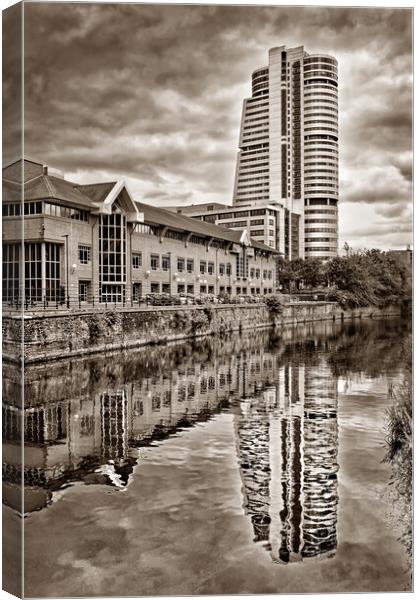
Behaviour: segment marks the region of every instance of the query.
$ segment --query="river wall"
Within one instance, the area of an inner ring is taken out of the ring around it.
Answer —
[[[299,302],[282,306],[279,311],[271,310],[266,305],[223,305],[168,307],[153,309],[130,309],[25,315],[3,315],[3,360],[30,363],[125,349],[151,344],[157,344],[209,335],[223,335],[227,333],[265,327],[281,327],[316,321],[363,318],[381,318],[385,316],[400,316],[400,306],[390,306],[383,309],[372,307],[344,310],[335,302]]]

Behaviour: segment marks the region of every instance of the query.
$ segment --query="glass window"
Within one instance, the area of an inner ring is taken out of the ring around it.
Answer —
[[[79,259],[80,264],[84,264],[85,265],[89,264],[91,257],[91,250],[90,246],[84,245],[79,245],[78,247]]]
[[[226,266],[226,275],[229,276],[230,276],[232,271],[231,268],[231,263],[227,263]]]
[[[151,293],[159,293],[160,291],[160,284],[157,282],[151,282],[150,287]]]
[[[88,293],[90,281],[84,281],[80,280],[79,283],[79,300],[80,302],[84,302],[88,300]]]
[[[214,275],[214,263],[212,262],[208,262],[208,274],[212,275],[213,273]]]
[[[200,261],[200,273],[203,274],[206,272],[206,262],[204,261]]]
[[[141,253],[136,253],[132,255],[132,267],[135,269],[137,269],[141,267],[142,263],[142,257]]]
[[[115,211],[108,215],[101,215],[99,223],[99,283],[101,298],[101,302],[121,302],[125,300],[126,264],[126,220],[124,215],[117,211],[115,206]]]
[[[164,256],[162,256],[162,270],[164,271],[168,271],[170,268],[170,256],[166,255]]]
[[[220,275],[224,275],[225,273],[225,265],[224,263],[220,263],[219,268],[219,273]]]
[[[194,263],[193,259],[187,259],[187,272],[189,273],[193,273],[194,269]]]
[[[177,271],[179,272],[183,272],[185,269],[185,259],[183,258],[178,258],[177,261]]]
[[[150,264],[151,270],[158,270],[159,266],[159,255],[153,254],[151,254],[150,257]]]

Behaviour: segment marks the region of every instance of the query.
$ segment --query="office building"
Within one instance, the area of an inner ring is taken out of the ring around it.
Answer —
[[[221,225],[221,216],[229,217],[232,229],[240,229],[243,214],[265,209],[273,212],[255,226],[256,239],[277,249],[287,258],[317,258],[327,259],[337,255],[338,235],[338,149],[338,79],[336,58],[323,54],[308,54],[302,46],[290,49],[283,46],[269,50],[269,64],[252,72],[252,95],[244,100],[243,104],[232,207],[225,207],[222,212],[217,205],[212,212],[207,204],[198,215],[198,206],[181,208],[182,213],[208,220],[207,210],[218,217],[213,222]],[[275,223],[271,225],[270,216]]]
[[[251,238],[247,230],[236,232],[136,201],[123,181],[118,181],[84,185],[66,180],[63,175],[36,161],[25,160],[24,202],[22,203],[20,178],[23,164],[19,160],[3,170],[3,300],[12,303],[19,297],[32,304],[69,301],[83,303],[133,303],[150,293],[186,294],[197,295],[218,294],[243,295],[272,293],[275,289],[275,262],[276,250]],[[24,250],[22,254],[22,218],[24,231]]]

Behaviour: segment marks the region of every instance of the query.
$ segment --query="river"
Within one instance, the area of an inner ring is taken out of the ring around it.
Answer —
[[[211,338],[173,345],[148,347],[137,351],[27,367],[25,385],[25,408],[23,419],[17,404],[21,390],[15,367],[3,365],[4,531],[7,540],[15,532],[18,471],[16,444],[22,422],[25,428],[25,595],[29,597],[222,594],[253,593],[404,591],[411,589],[410,563],[400,537],[395,509],[390,496],[390,466],[384,461],[386,408],[390,405],[388,388],[401,380],[403,366],[402,339],[410,333],[405,322],[390,319],[381,321],[331,322],[314,323],[284,330],[280,336],[261,330],[219,339]]]

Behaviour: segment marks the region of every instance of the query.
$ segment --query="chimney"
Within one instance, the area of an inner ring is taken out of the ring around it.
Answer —
[[[48,167],[47,165],[43,165],[43,175],[47,176],[48,174]]]

